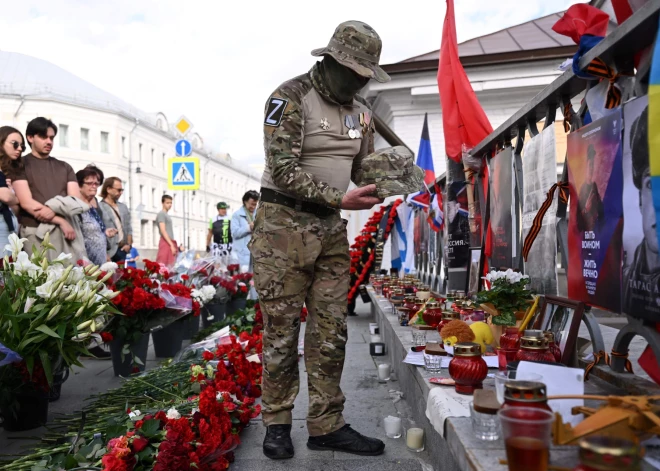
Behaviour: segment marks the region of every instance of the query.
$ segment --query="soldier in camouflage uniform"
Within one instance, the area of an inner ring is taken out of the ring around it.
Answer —
[[[349,21],[338,26],[327,47],[312,51],[313,56],[324,56],[308,73],[294,78],[280,85],[269,98],[265,106],[264,137],[266,164],[250,248],[254,262],[254,280],[264,318],[263,353],[263,421],[267,431],[263,446],[264,454],[272,459],[292,458],[294,451],[290,436],[293,404],[299,389],[297,348],[301,310],[304,303],[308,310],[304,355],[308,376],[309,402],[307,424],[310,437],[307,446],[316,450],[335,450],[367,455],[381,454],[385,448],[382,441],[363,436],[346,424],[342,415],[345,398],[340,387],[347,337],[346,323],[350,260],[345,220],[340,217],[340,209],[352,210],[369,209],[382,201],[376,194],[376,185],[367,185],[347,192],[350,181],[360,184],[361,160],[373,151],[374,125],[369,106],[357,93],[372,78],[385,83],[390,78],[378,65],[382,44],[377,32],[363,22]]]

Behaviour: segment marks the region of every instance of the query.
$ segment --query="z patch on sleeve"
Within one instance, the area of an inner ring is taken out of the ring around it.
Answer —
[[[264,125],[276,127],[280,125],[285,109],[288,103],[288,100],[283,98],[277,97],[271,97],[268,103],[267,109],[266,111]]]

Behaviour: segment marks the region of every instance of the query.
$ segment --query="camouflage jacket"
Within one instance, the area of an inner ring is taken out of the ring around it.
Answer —
[[[351,104],[342,105],[334,101],[324,83],[317,64],[307,74],[299,76],[284,83],[272,94],[266,103],[264,125],[264,143],[266,163],[261,185],[296,198],[335,208],[340,208],[342,200],[351,180],[359,186],[362,177],[361,160],[374,151],[374,124],[369,106],[363,98],[356,96]]]

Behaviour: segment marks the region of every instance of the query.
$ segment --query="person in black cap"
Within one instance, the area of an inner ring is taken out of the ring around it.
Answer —
[[[220,201],[217,205],[218,215],[214,216],[210,221],[207,237],[207,252],[211,252],[217,256],[227,256],[231,251],[232,238],[231,229],[231,219],[227,214],[228,204]]]

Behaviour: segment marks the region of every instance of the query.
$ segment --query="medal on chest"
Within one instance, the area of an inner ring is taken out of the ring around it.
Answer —
[[[345,126],[349,129],[348,134],[349,138],[354,139],[361,137],[361,134],[357,127],[356,117],[353,115],[345,115]]]

